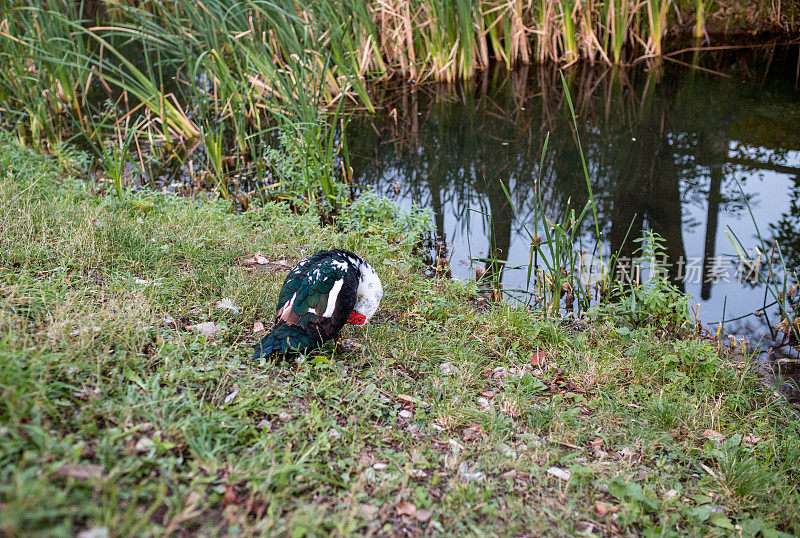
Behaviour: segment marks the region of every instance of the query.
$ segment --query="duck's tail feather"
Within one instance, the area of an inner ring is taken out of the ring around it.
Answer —
[[[266,357],[274,353],[283,354],[294,352],[306,352],[319,346],[321,340],[315,337],[314,331],[310,326],[307,330],[295,325],[289,325],[281,320],[255,347],[255,351],[254,358]]]

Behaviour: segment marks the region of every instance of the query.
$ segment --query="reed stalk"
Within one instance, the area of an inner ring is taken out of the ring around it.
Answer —
[[[649,32],[646,44],[646,54],[655,57],[661,56],[662,50],[662,40],[666,27],[668,10],[672,0],[647,0],[646,3]]]

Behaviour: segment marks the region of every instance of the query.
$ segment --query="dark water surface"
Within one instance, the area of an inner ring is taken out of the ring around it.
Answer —
[[[752,255],[759,244],[756,224],[765,242],[779,240],[789,272],[800,265],[800,86],[798,82],[798,47],[681,55],[680,61],[699,64],[705,71],[667,61],[662,67],[614,68],[581,66],[564,72],[578,117],[578,134],[583,145],[598,211],[603,250],[630,256],[638,245],[630,241],[651,229],[665,238],[673,281],[699,304],[699,317],[709,329],[725,315],[725,332],[746,338],[752,343],[772,344],[769,327],[780,319],[748,316],[765,304],[764,283],[744,280],[732,240],[734,233]],[[530,240],[520,227],[533,218],[533,193],[538,181],[552,219],[570,202],[580,209],[587,200],[587,188],[561,79],[554,68],[532,67],[512,73],[488,72],[466,84],[422,87],[394,85],[375,89],[376,101],[385,107],[380,115],[355,117],[347,131],[355,183],[373,187],[409,206],[412,202],[433,209],[437,231],[449,246],[454,277],[470,277],[488,254],[509,261],[501,277],[505,289],[525,288],[526,270],[513,268],[528,265]],[[515,217],[502,186],[508,188],[520,218]],[[585,237],[594,237],[592,218],[585,220]],[[549,132],[549,145],[542,161],[543,143]],[[774,353],[787,357],[790,348],[785,346]],[[629,239],[622,244],[632,222]]]

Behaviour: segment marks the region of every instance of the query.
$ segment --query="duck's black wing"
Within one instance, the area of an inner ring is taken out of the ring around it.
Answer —
[[[358,281],[357,270],[349,260],[335,251],[321,251],[297,264],[288,274],[279,295],[276,317],[276,325],[256,348],[256,356],[268,355],[273,352],[302,351],[318,346],[323,342],[336,336],[346,322],[355,304]]]

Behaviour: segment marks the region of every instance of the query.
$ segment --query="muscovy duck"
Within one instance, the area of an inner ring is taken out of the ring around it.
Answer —
[[[376,313],[383,294],[382,284],[376,272],[368,263],[352,252],[342,249],[318,252],[294,266],[286,277],[279,295],[274,327],[255,347],[255,358],[265,357],[274,353],[307,352],[319,347],[323,342],[335,338],[345,324],[363,325]]]

